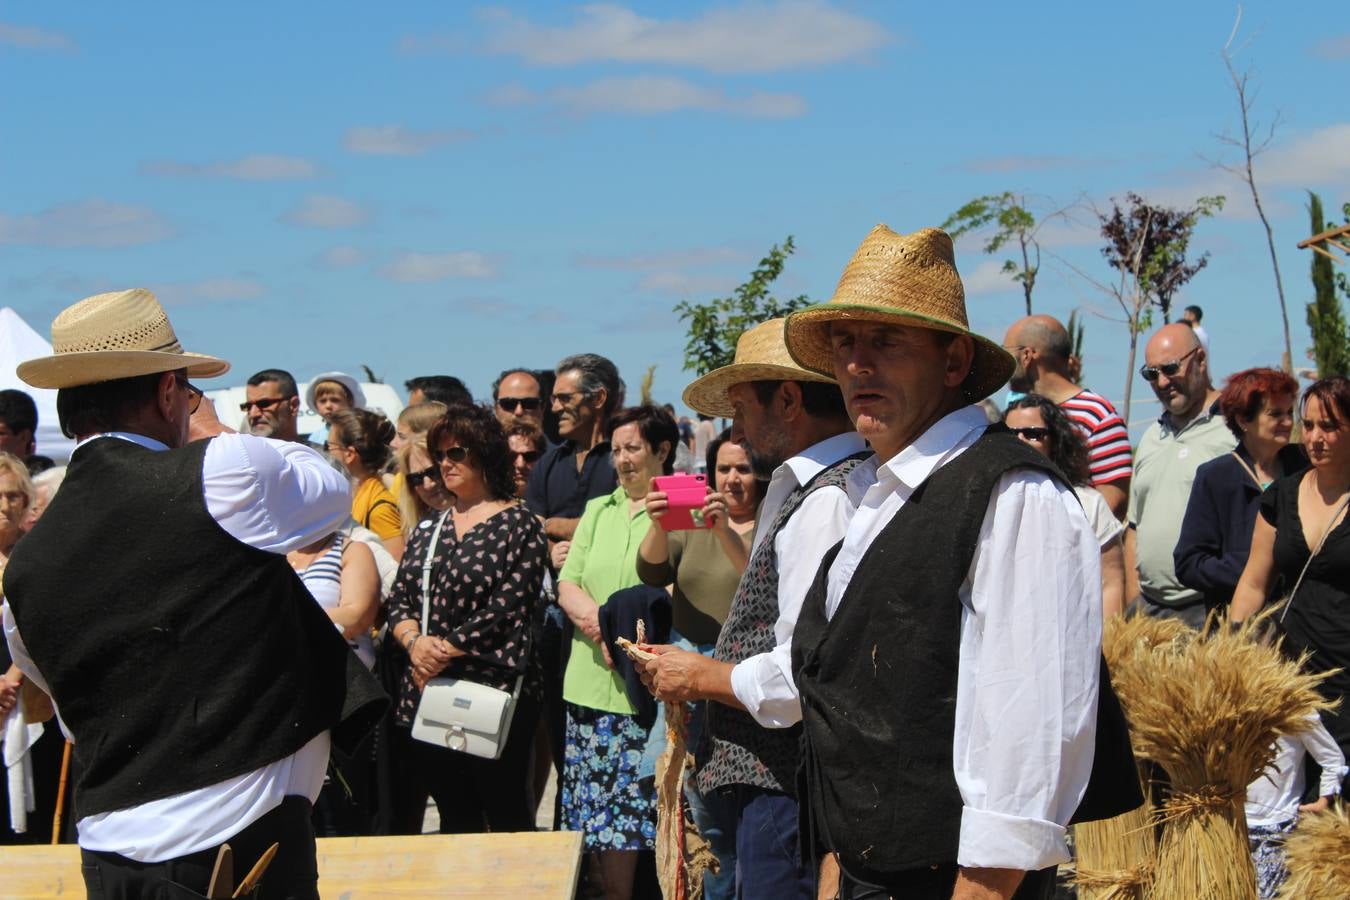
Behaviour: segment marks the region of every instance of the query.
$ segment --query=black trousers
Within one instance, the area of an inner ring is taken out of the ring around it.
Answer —
[[[391,745],[394,769],[399,773],[394,801],[396,834],[420,834],[428,795],[437,803],[442,834],[535,831],[535,815],[531,780],[534,739],[540,716],[538,701],[523,694],[517,704],[503,754],[498,760],[489,760],[415,740],[407,727],[394,727]]]
[[[928,869],[916,870],[908,876],[892,880],[888,887],[879,887],[862,883],[841,873],[839,900],[884,900],[889,897],[898,900],[950,900],[959,870],[954,863]],[[1027,873],[1013,896],[1013,900],[1050,900],[1054,892],[1057,867]]]
[[[310,804],[307,798],[288,795],[280,805],[226,841],[233,851],[235,883],[240,882],[272,843],[279,845],[277,854],[264,874],[259,890],[252,896],[258,900],[315,900],[319,897],[315,839],[310,820]],[[82,872],[89,900],[174,900],[206,897],[218,851],[215,847],[159,863],[141,863],[113,853],[82,850]]]

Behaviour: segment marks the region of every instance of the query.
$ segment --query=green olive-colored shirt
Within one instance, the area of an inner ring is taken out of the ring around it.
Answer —
[[[640,584],[636,567],[638,549],[652,522],[643,506],[635,515],[629,516],[629,499],[620,486],[609,495],[590,499],[579,522],[558,580],[576,584],[599,606],[603,606],[614,592]],[[636,710],[628,700],[622,679],[606,665],[602,651],[579,631],[573,631],[571,650],[564,676],[563,695],[567,702],[590,709],[633,715]]]

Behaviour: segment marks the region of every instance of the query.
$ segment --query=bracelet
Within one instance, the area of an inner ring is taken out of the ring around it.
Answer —
[[[420,632],[412,633],[411,639],[406,641],[403,645],[406,652],[410,655],[416,642],[422,635]]]

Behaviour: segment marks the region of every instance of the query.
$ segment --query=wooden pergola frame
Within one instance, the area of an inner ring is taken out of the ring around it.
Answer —
[[[1323,232],[1301,241],[1297,245],[1299,249],[1310,249],[1327,257],[1337,263],[1343,263],[1350,258],[1350,223]]]

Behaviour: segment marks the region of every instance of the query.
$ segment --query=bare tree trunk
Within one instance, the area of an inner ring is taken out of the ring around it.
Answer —
[[[1028,240],[1025,233],[1020,233],[1019,238],[1024,265],[1023,270],[1023,280],[1022,284],[1024,292],[1026,316],[1032,315],[1032,294],[1036,273],[1031,269],[1028,251]]]
[[[1130,419],[1130,407],[1137,349],[1138,333],[1134,327],[1134,323],[1130,323],[1130,340],[1127,364],[1127,374],[1124,389],[1121,414],[1128,431]]]

